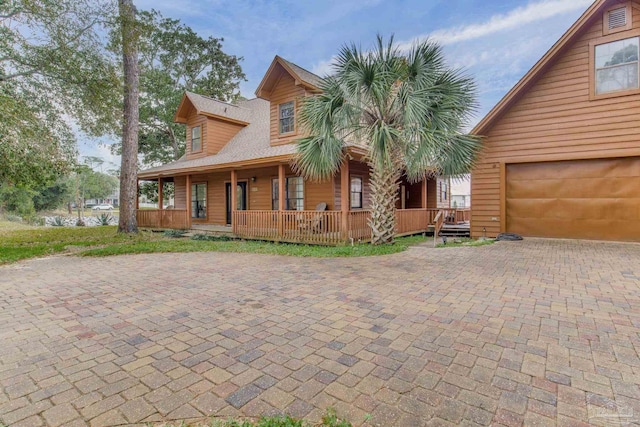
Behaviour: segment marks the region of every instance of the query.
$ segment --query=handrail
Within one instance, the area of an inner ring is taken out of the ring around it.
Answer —
[[[434,219],[434,248],[437,244],[437,240],[440,232],[444,224],[444,215],[443,211],[439,211],[435,218]]]

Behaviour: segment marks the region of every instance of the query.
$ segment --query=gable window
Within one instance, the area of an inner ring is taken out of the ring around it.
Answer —
[[[191,152],[198,152],[202,150],[201,132],[201,128],[200,126],[196,126],[191,129]]]
[[[639,88],[639,65],[638,60],[639,56],[640,36],[602,44],[595,46],[595,95],[630,90]]]
[[[207,187],[206,183],[200,183],[198,184],[192,184],[191,193],[192,214],[192,218],[206,218],[206,197]]]
[[[304,210],[304,181],[302,177],[287,177],[285,185],[286,196],[285,203],[285,210]],[[272,210],[279,210],[279,178],[272,178]]]
[[[357,176],[351,177],[350,190],[351,195],[350,200],[350,207],[358,209],[363,207],[363,193],[362,178]]]
[[[294,131],[294,102],[293,101],[285,103],[279,105],[279,134],[289,133]]]

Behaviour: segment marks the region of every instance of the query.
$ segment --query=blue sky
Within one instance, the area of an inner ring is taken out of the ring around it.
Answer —
[[[430,37],[443,45],[449,64],[465,68],[478,84],[480,108],[475,121],[479,121],[561,36],[592,2],[592,0],[377,0],[326,0],[320,1],[280,0],[133,0],[138,8],[160,10],[165,16],[179,19],[204,36],[224,37],[224,51],[244,58],[241,64],[248,80],[241,85],[242,94],[250,99],[275,54],[321,75],[329,72],[332,58],[343,44],[353,42],[365,48],[371,46],[377,33],[387,37],[393,34],[397,42],[404,45]],[[82,141],[79,145],[81,155],[97,155],[119,165],[119,159],[110,155],[109,150],[93,141]]]

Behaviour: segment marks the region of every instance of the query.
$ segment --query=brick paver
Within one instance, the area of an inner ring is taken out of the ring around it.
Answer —
[[[522,242],[506,242],[484,247],[436,250],[425,246],[387,257],[339,259],[310,259],[222,253],[160,254],[103,258],[56,257],[0,267],[0,421],[9,425],[109,426],[216,415],[228,416],[288,413],[318,419],[329,405],[357,425],[494,425],[607,425],[640,421],[640,245],[593,242],[529,239]]]

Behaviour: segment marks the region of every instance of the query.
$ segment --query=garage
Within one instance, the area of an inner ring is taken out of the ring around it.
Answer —
[[[511,164],[506,165],[506,230],[526,236],[631,241],[640,241],[640,157]]]

